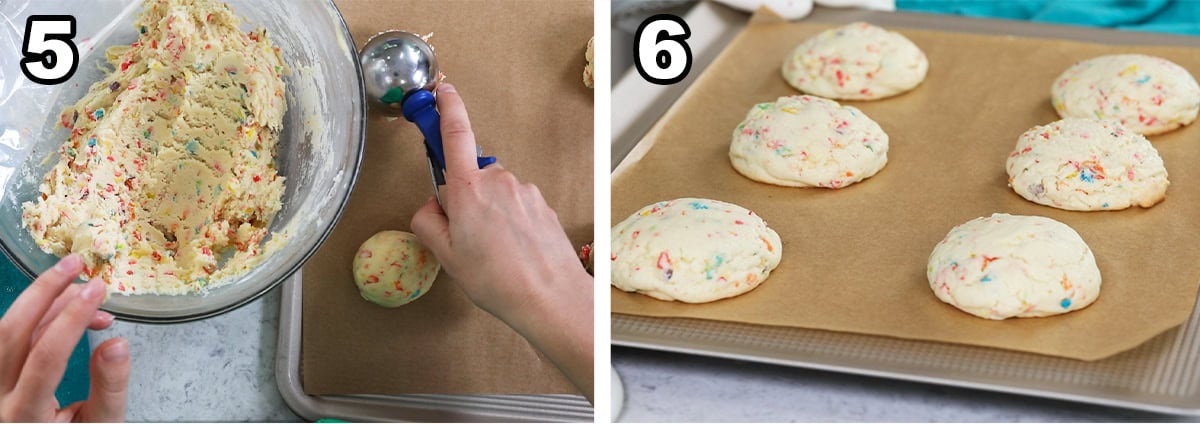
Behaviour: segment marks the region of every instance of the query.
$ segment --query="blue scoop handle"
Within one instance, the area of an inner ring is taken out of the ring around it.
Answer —
[[[444,185],[445,157],[440,126],[440,115],[435,106],[435,96],[427,90],[418,90],[409,93],[402,102],[402,113],[407,120],[416,124],[424,136],[427,155],[433,166],[434,178],[438,185]],[[496,157],[481,157],[477,158],[478,167],[482,168],[496,162]]]

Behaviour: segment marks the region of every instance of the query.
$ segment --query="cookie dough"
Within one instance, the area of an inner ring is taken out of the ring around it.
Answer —
[[[688,303],[703,303],[739,295],[754,289],[764,282],[780,261],[782,249],[780,238],[759,216],[740,206],[715,200],[692,198],[683,198],[653,204],[645,207],[612,228],[612,285],[627,292],[636,292],[661,300],[676,300]]]
[[[58,161],[44,177],[38,198],[23,204],[23,223],[42,250],[61,256],[74,252],[83,256],[86,276],[104,278],[111,293],[176,295],[203,291],[228,282],[263,259],[261,241],[268,236],[268,225],[279,208],[285,180],[274,169],[274,157],[285,108],[283,75],[287,68],[263,28],[242,33],[240,20],[226,4],[207,0],[147,0],[135,24],[141,35],[132,45],[110,48],[106,54],[114,69],[105,79],[91,86],[87,94],[61,114],[61,124],[71,135],[58,151]]]
[[[355,283],[364,299],[381,306],[392,308],[410,303],[429,291],[440,270],[440,265],[432,253],[417,238],[414,234],[400,231],[384,231],[376,234],[366,240],[360,247],[353,261],[353,273]]]
[[[802,92],[832,99],[851,100],[876,100],[904,93],[914,88],[923,81],[928,70],[928,61],[924,53],[908,39],[899,33],[862,22],[858,22],[824,31],[800,44],[783,63],[782,72],[788,83]]]
[[[589,243],[589,244],[582,246],[580,250],[579,257],[585,269],[590,275],[594,275],[594,251],[593,244]]]
[[[1169,184],[1167,171],[1158,152],[1145,137],[1126,128],[1116,121],[1072,118],[1032,128],[1019,138],[1015,150],[1010,154],[1006,164],[1010,187],[1019,195],[1032,202],[1066,210],[1088,211],[1125,209],[1132,206],[1151,207],[1164,199]]]
[[[587,62],[583,74],[583,83],[589,88],[594,88],[594,37],[588,42],[585,54],[585,58]]]
[[[1095,301],[1100,294],[1101,276],[1092,252],[1082,238],[1066,224],[1045,217],[995,214],[989,217],[976,218],[952,229],[942,241],[937,244],[929,258],[927,274],[933,292],[941,300],[977,317],[999,320],[1015,317],[1040,317],[1061,314],[1086,307]]]
[[[1139,54],[1101,56],[1075,63],[1060,75],[1051,87],[1051,97],[1053,106],[1062,118],[1076,118],[1114,119],[1132,130],[1144,135],[1160,134],[1194,122],[1200,110],[1200,85],[1186,69],[1165,59]]]
[[[887,164],[888,136],[880,126],[856,108],[818,97],[804,95],[779,98],[776,102],[758,104],[751,108],[744,121],[735,128],[729,152],[732,165],[740,174],[757,181],[790,187],[808,187],[841,188],[873,176]]]

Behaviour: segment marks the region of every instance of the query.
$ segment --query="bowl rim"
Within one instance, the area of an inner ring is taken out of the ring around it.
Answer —
[[[365,85],[360,62],[357,56],[357,45],[341,11],[333,0],[323,1],[336,18],[352,56],[358,90],[358,101],[357,114],[360,118],[351,123],[358,127],[357,136],[358,140],[357,148],[349,152],[354,155],[352,172],[349,173],[348,189],[337,204],[337,209],[328,226],[318,237],[316,241],[303,256],[276,280],[250,295],[236,301],[201,312],[179,315],[146,315],[114,310],[102,304],[100,309],[112,314],[115,318],[124,321],[152,324],[170,324],[183,323],[201,320],[224,314],[240,308],[258,299],[292,277],[316,252],[330,236],[342,217],[357,182],[365,147],[367,111]],[[18,260],[8,244],[0,237],[0,252],[23,274],[32,281],[36,279],[38,275],[24,263]],[[355,131],[351,128],[351,138]]]

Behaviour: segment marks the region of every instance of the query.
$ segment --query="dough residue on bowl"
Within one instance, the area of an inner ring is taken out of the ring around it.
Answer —
[[[44,177],[38,198],[23,204],[22,222],[42,250],[61,256],[76,252],[84,257],[86,276],[104,278],[112,294],[188,294],[228,282],[263,259],[261,241],[269,235],[268,225],[280,207],[285,182],[274,167],[275,151],[286,106],[283,76],[287,69],[264,28],[242,33],[239,19],[226,4],[209,0],[147,0],[135,25],[141,36],[131,45],[110,48],[105,54],[115,71],[91,87],[85,96],[61,114],[61,124],[70,131],[70,137],[59,149],[58,161]]]

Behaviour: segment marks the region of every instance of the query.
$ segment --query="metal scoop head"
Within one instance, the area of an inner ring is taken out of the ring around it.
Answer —
[[[429,44],[421,37],[411,33],[393,30],[377,34],[367,41],[360,53],[360,60],[363,71],[367,96],[370,103],[383,113],[394,116],[400,116],[403,99],[409,94],[418,90],[434,91],[440,74],[435,54]]]

